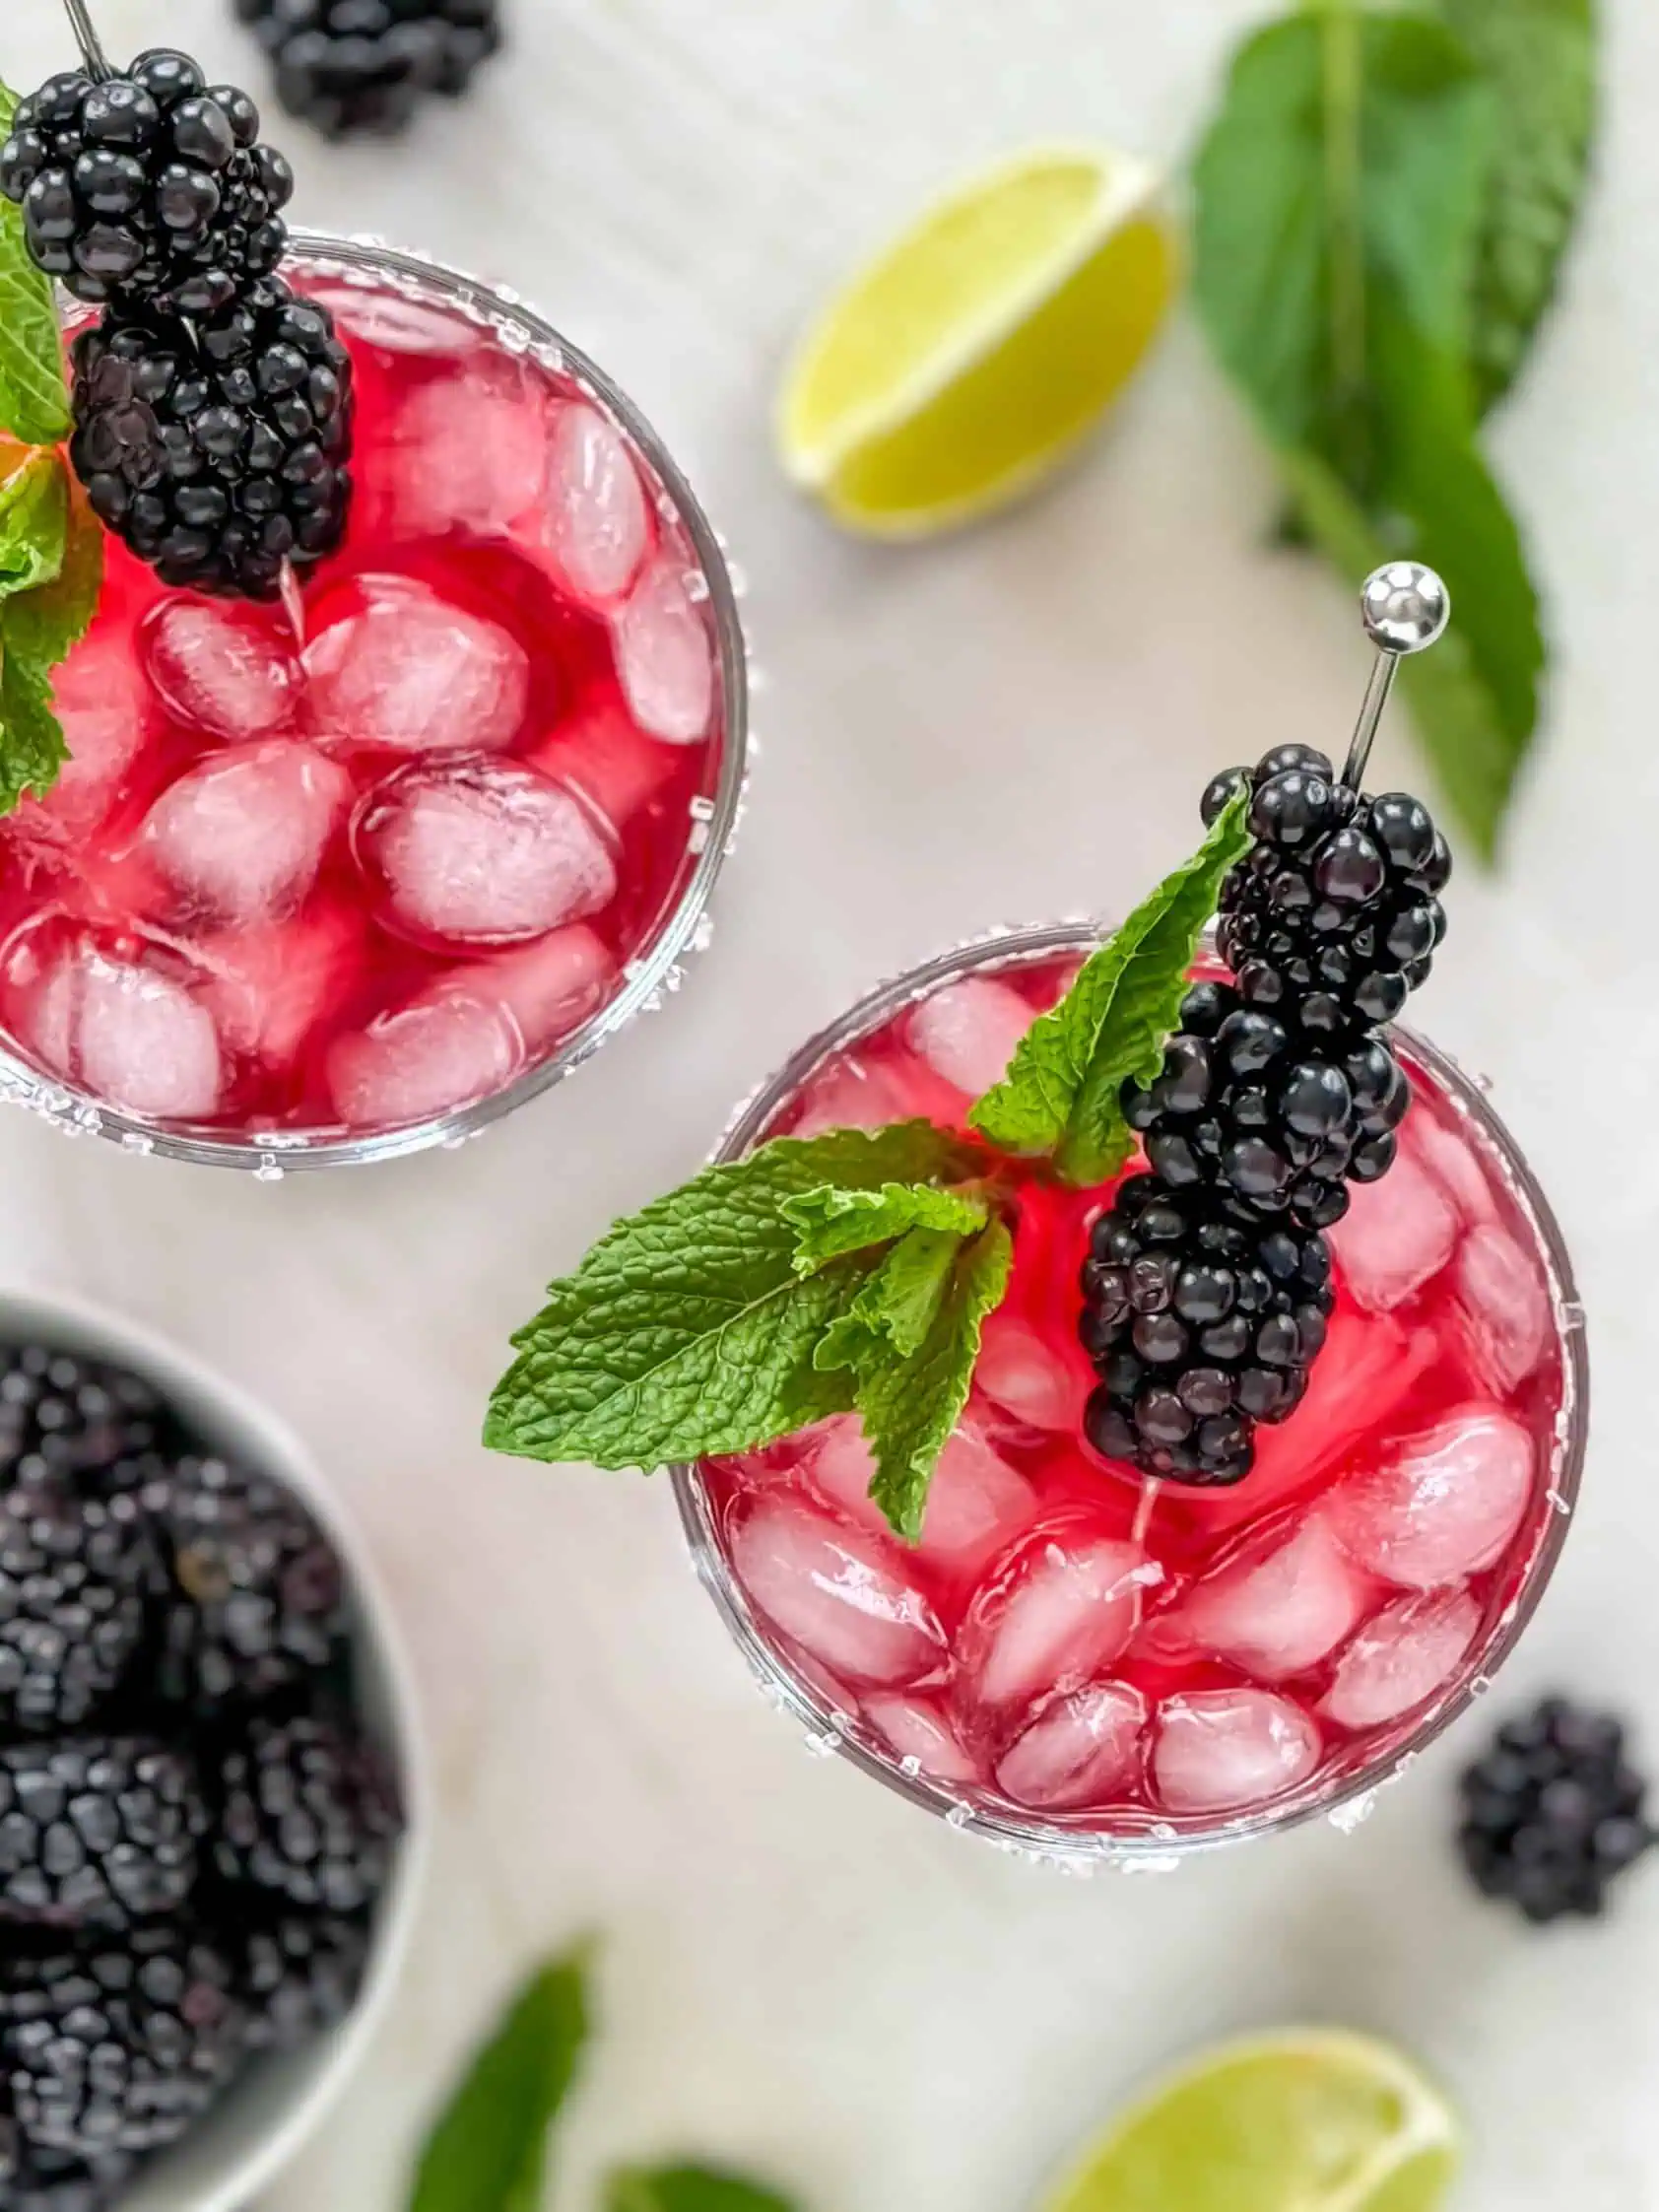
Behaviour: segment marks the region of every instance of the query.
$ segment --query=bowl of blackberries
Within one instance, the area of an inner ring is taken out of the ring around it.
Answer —
[[[368,1568],[298,1441],[231,1385],[145,1332],[68,1301],[0,1293],[0,2212],[239,2212],[313,2128],[350,2070],[389,1990],[412,1913],[418,1810],[417,1741],[405,1668]]]

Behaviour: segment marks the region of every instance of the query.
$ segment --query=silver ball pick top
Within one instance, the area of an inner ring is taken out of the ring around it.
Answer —
[[[1360,593],[1362,627],[1378,651],[1341,780],[1352,789],[1359,790],[1401,658],[1432,646],[1443,635],[1450,616],[1450,598],[1445,584],[1435,571],[1416,562],[1396,561],[1381,567],[1367,577]]]

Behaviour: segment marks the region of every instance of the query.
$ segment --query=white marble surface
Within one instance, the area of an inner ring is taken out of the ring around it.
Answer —
[[[19,1116],[0,1123],[6,1271],[94,1293],[177,1333],[296,1420],[368,1530],[414,1644],[435,1742],[444,1815],[427,1922],[397,2018],[332,2127],[269,2198],[267,2212],[395,2212],[418,2119],[508,1980],[541,1947],[602,1929],[604,2036],[561,2161],[559,2203],[586,2207],[609,2158],[690,2148],[769,2169],[825,2212],[1008,2212],[1148,2066],[1239,2026],[1313,2017],[1394,2033],[1446,2075],[1475,2134],[1465,2212],[1629,2212],[1659,2204],[1659,1868],[1631,1884],[1616,1927],[1531,1936],[1473,1902],[1446,1839],[1453,1739],[1350,1841],[1322,1828],[1138,1886],[1039,1875],[934,1826],[847,1770],[810,1760],[756,1694],[688,1573],[664,1488],[489,1459],[474,1441],[508,1329],[610,1217],[692,1168],[742,1092],[871,978],[989,922],[1120,905],[1191,843],[1196,794],[1215,766],[1292,737],[1330,743],[1347,729],[1364,670],[1351,616],[1321,572],[1262,548],[1275,498],[1254,441],[1183,319],[1089,462],[1043,501],[976,536],[907,555],[851,546],[790,501],[767,454],[765,414],[789,335],[854,254],[961,168],[1044,134],[1096,133],[1176,160],[1254,0],[516,0],[516,51],[465,109],[431,117],[405,151],[327,152],[295,133],[303,217],[406,239],[518,285],[609,367],[659,423],[748,568],[765,748],[744,845],[723,886],[716,946],[681,997],[559,1093],[464,1154],[274,1188],[74,1145]],[[1648,1414],[1659,1171],[1644,1132],[1659,1087],[1659,967],[1649,942],[1659,771],[1652,731],[1653,579],[1658,550],[1659,51],[1645,0],[1608,0],[1610,106],[1599,188],[1559,319],[1494,442],[1550,595],[1557,656],[1549,721],[1499,882],[1461,881],[1425,1024],[1482,1069],[1559,1204],[1591,1309],[1598,1404],[1586,1501],[1556,1588],[1501,1687],[1503,1704],[1552,1679],[1627,1704],[1659,1764],[1659,1471]],[[229,75],[252,64],[224,0],[100,0],[112,48],[176,39]],[[5,0],[0,67],[27,83],[67,56],[54,0]]]

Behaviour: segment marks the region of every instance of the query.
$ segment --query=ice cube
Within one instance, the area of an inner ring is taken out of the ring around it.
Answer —
[[[988,1090],[1003,1077],[1015,1049],[1036,1018],[1035,1011],[1012,986],[989,977],[968,977],[940,989],[915,1007],[907,1020],[908,1038],[912,1048],[950,1084],[973,1098]]]
[[[471,987],[503,1007],[530,1054],[539,1056],[574,1030],[603,1004],[616,981],[617,959],[588,926],[576,923],[524,947],[498,955],[471,977]]]
[[[313,901],[293,920],[197,937],[191,948],[210,979],[203,994],[230,1050],[281,1070],[292,1066],[317,1027],[345,1004],[360,978],[365,952],[365,924],[361,912],[340,901]]]
[[[1428,1595],[1412,1595],[1393,1602],[1362,1628],[1339,1659],[1332,1684],[1318,1709],[1340,1726],[1351,1729],[1372,1728],[1400,1718],[1425,1703],[1449,1682],[1473,1645],[1481,1624],[1481,1606],[1468,1590],[1456,1590]]]
[[[1457,1243],[1459,1217],[1443,1186],[1410,1151],[1402,1150],[1385,1179],[1354,1188],[1350,1212],[1329,1233],[1341,1275],[1359,1304],[1372,1313],[1390,1312],[1414,1296],[1447,1264]]]
[[[1477,1376],[1495,1396],[1508,1396],[1535,1372],[1546,1352],[1553,1318],[1548,1288],[1535,1260],[1500,1227],[1481,1225],[1468,1234],[1456,1259],[1454,1279],[1461,1314],[1463,1339]]]
[[[1169,1810],[1180,1813],[1242,1812],[1267,1804],[1309,1777],[1317,1764],[1322,1742],[1315,1721],[1288,1699],[1262,1690],[1238,1688],[1178,1694],[1165,1700],[1159,1711],[1151,1771],[1157,1797]]]
[[[418,580],[393,575],[361,577],[325,598],[318,611],[319,628],[304,654],[312,728],[323,739],[377,745],[408,752],[498,751],[511,744],[523,720],[529,694],[529,661],[521,644],[502,627],[446,601]]]
[[[1130,1780],[1146,1713],[1145,1702],[1137,1691],[1120,1683],[1094,1684],[1050,1701],[1003,1753],[994,1773],[998,1789],[1016,1802],[1037,1810],[1073,1810],[1105,1802]]]
[[[971,1427],[963,1426],[948,1441],[936,1466],[928,1494],[918,1557],[955,1572],[980,1564],[1005,1545],[1034,1511],[1034,1496],[1028,1481],[1005,1461]],[[885,1532],[891,1524],[868,1491],[875,1470],[873,1457],[858,1421],[849,1415],[827,1424],[808,1464],[812,1482],[826,1498],[862,1526]]]
[[[336,1039],[327,1055],[327,1082],[337,1111],[348,1126],[364,1128],[396,1127],[423,1121],[500,1091],[522,1071],[527,1060],[523,1040],[503,1006],[440,982],[401,1008],[378,1016],[364,1030]]]
[[[714,665],[710,633],[687,585],[686,556],[669,550],[662,553],[644,572],[630,598],[612,617],[620,678],[633,713],[646,732],[671,743],[690,744],[701,741],[707,733],[714,701]]]
[[[974,1374],[975,1385],[1003,1411],[1035,1428],[1069,1433],[1079,1428],[1089,1383],[1023,1322],[1007,1312],[994,1313],[986,1322]]]
[[[118,633],[99,631],[74,649],[52,677],[53,703],[70,756],[45,799],[25,798],[10,825],[19,838],[54,843],[79,841],[106,818],[157,725],[154,704],[133,657],[131,640]]]
[[[795,1499],[774,1493],[760,1496],[735,1522],[730,1539],[733,1570],[752,1604],[772,1627],[848,1683],[910,1687],[941,1674],[947,1661],[944,1635],[925,1595],[906,1578],[895,1551]]]
[[[552,779],[579,790],[601,819],[620,831],[644,809],[686,761],[684,753],[640,732],[620,701],[612,697],[586,701],[523,755],[525,762]]]
[[[530,938],[603,909],[617,894],[614,843],[578,797],[531,770],[491,760],[466,760],[450,764],[415,764],[396,772],[376,788],[356,821],[354,840],[359,857],[378,877],[394,923],[439,943],[501,943]]]
[[[1030,1536],[975,1593],[964,1621],[958,1648],[973,1701],[990,1716],[1027,1705],[1045,1692],[1077,1686],[1111,1664],[1125,1648],[1138,1625],[1143,1591],[1161,1579],[1162,1570],[1134,1545],[1095,1535],[1085,1525],[1060,1522]]]
[[[1401,1128],[1401,1147],[1416,1156],[1455,1204],[1464,1223],[1471,1226],[1496,1221],[1498,1214],[1496,1195],[1475,1148],[1474,1137],[1442,1122],[1421,1102],[1415,1105]]]
[[[351,340],[396,354],[431,358],[462,355],[475,350],[482,343],[482,333],[458,317],[394,295],[347,285],[305,286],[306,295],[331,311]]]
[[[862,1712],[872,1730],[900,1762],[912,1761],[925,1778],[949,1788],[976,1783],[980,1777],[974,1761],[959,1740],[944,1713],[931,1701],[888,1694],[869,1697],[863,1700]]]
[[[1178,1612],[1179,1628],[1195,1646],[1217,1654],[1262,1680],[1274,1682],[1298,1674],[1326,1657],[1350,1634],[1361,1616],[1366,1594],[1364,1582],[1321,1520],[1312,1517],[1288,1536],[1205,1576],[1183,1601]]]
[[[619,598],[634,579],[650,546],[650,516],[644,490],[625,437],[594,406],[573,400],[558,409],[550,437],[546,541],[565,581],[581,596],[602,600]]]
[[[889,1051],[879,1058],[847,1052],[825,1063],[802,1087],[790,1135],[803,1138],[840,1127],[871,1129],[913,1117],[932,1118],[949,1125],[960,1117],[962,1095],[940,1081],[935,1073],[910,1055]]]
[[[393,420],[388,447],[368,456],[365,473],[372,493],[384,487],[389,494],[390,527],[404,536],[442,535],[457,529],[483,535],[501,535],[522,517],[540,513],[547,488],[547,384],[531,365],[491,351],[469,359],[452,373],[438,373],[418,384],[403,402]]]
[[[1520,1528],[1533,1491],[1536,1454],[1528,1431],[1496,1407],[1476,1403],[1394,1448],[1391,1455],[1334,1488],[1326,1508],[1339,1540],[1362,1567],[1396,1584],[1425,1590],[1452,1582],[1497,1562]]]
[[[148,853],[191,914],[244,924],[271,920],[296,911],[311,888],[329,840],[348,808],[353,786],[343,767],[298,740],[274,739],[208,755],[164,792],[147,816],[142,835]]]
[[[155,692],[173,718],[223,741],[249,740],[283,734],[294,726],[304,677],[296,652],[278,631],[275,619],[249,606],[222,606],[181,594],[160,602],[141,633],[145,668]]]
[[[93,931],[64,931],[49,920],[7,955],[8,1011],[14,1030],[55,1075],[120,1109],[158,1119],[201,1119],[220,1106],[225,1077],[220,1039],[198,989],[200,978],[171,948],[130,932],[105,940]]]

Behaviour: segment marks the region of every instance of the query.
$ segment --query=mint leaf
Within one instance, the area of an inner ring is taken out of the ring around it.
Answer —
[[[851,1404],[848,1379],[815,1370],[812,1353],[828,1327],[848,1309],[870,1269],[850,1255],[804,1279],[795,1270],[798,1232],[781,1210],[785,1202],[825,1186],[880,1191],[887,1182],[962,1181],[984,1164],[976,1148],[923,1121],[871,1132],[837,1131],[808,1140],[776,1139],[742,1161],[718,1166],[612,1228],[571,1276],[553,1284],[543,1311],[513,1339],[519,1354],[494,1395],[484,1435],[487,1445],[527,1457],[647,1469],[677,1460],[757,1446]]]
[[[419,2158],[408,2212],[540,2212],[544,2201],[550,2130],[568,2092],[589,2034],[584,1948],[540,1968],[517,1993],[435,2122]]]
[[[68,503],[65,466],[56,452],[14,447],[4,458],[12,464],[0,478],[0,598],[24,593],[53,580],[61,571],[66,548]]]
[[[35,267],[27,250],[22,209],[0,195],[0,429],[33,446],[56,444],[70,433],[71,415],[62,348],[51,282]],[[0,84],[0,142],[9,136],[17,97]]]
[[[893,1355],[907,1359],[921,1349],[942,1304],[962,1239],[957,1229],[915,1228],[898,1238],[854,1297],[846,1313],[831,1323],[815,1351],[814,1366],[822,1372],[844,1369],[860,1372],[870,1363]],[[983,1208],[971,1229],[984,1224]]]
[[[28,791],[41,797],[50,791],[68,755],[62,729],[52,709],[48,679],[28,660],[6,647],[0,666],[0,813],[10,812]]]
[[[1570,238],[1584,188],[1596,112],[1596,24],[1593,0],[1440,0],[1441,13],[1483,69],[1499,105],[1499,125],[1475,272],[1471,349],[1481,411],[1493,406],[1512,384],[1555,290],[1560,259]]]
[[[680,2164],[648,2168],[630,2166],[615,2169],[607,2178],[604,2190],[605,2212],[798,2212],[792,2200],[761,2183],[734,2173],[695,2164]]]
[[[850,1190],[826,1185],[783,1201],[780,1211],[800,1233],[795,1264],[797,1273],[814,1273],[832,1259],[901,1236],[914,1227],[964,1235],[979,1229],[987,1218],[985,1201],[930,1185],[889,1182],[877,1190]]]
[[[870,1359],[859,1371],[855,1402],[877,1465],[870,1492],[897,1532],[913,1543],[920,1538],[927,1494],[934,1468],[966,1404],[985,1318],[1005,1297],[1013,1263],[1013,1239],[1005,1223],[995,1218],[969,1242],[961,1247],[942,1300],[923,1343],[910,1358]]]
[[[1443,572],[1454,600],[1453,628],[1432,671],[1409,671],[1406,692],[1453,807],[1483,852],[1492,853],[1510,787],[1535,731],[1544,650],[1536,602],[1516,527],[1477,449],[1475,375],[1477,276],[1499,164],[1499,103],[1482,69],[1446,24],[1418,15],[1361,13],[1346,3],[1296,15],[1248,39],[1235,58],[1223,106],[1197,158],[1194,293],[1212,343],[1273,442],[1288,484],[1304,503],[1300,524],[1323,549],[1362,536],[1388,556],[1410,551]]]
[[[1221,882],[1250,844],[1244,821],[1248,798],[1242,792],[1223,810],[1195,855],[1170,874],[1086,963],[1063,1000],[1034,1024],[1016,1049],[1008,1075],[970,1109],[970,1124],[998,1146],[1012,1153],[1055,1153],[1061,1174],[1080,1184],[1101,1181],[1121,1165],[1132,1144],[1117,1096],[1127,1078],[1150,1083],[1161,1068],[1163,1045],[1175,1023],[1197,945],[1216,908]]]
[[[8,599],[0,611],[7,648],[20,654],[40,672],[59,665],[88,631],[98,608],[103,571],[104,532],[91,509],[84,491],[72,473],[57,463],[66,490],[66,517],[60,562],[51,577]]]

